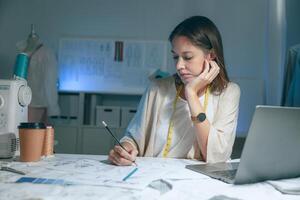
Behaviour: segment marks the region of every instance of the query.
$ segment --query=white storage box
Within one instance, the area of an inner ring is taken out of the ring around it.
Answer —
[[[120,126],[120,107],[112,106],[96,106],[96,125],[101,126],[103,126],[102,121],[105,121],[108,126],[112,128],[119,128]]]
[[[121,110],[121,128],[127,128],[127,127],[129,124],[131,120],[134,116],[137,110],[136,108],[132,107],[122,107]]]

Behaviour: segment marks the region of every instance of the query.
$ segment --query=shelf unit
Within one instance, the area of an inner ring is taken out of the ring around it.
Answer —
[[[142,95],[113,95],[109,94],[87,93],[80,92],[76,93],[64,92],[59,92],[59,103],[61,111],[61,116],[53,116],[49,118],[49,123],[53,125],[55,130],[55,152],[58,153],[87,154],[93,154],[106,155],[115,144],[115,142],[112,137],[108,134],[106,129],[99,123],[96,123],[96,119],[102,118],[96,115],[102,112],[97,112],[96,108],[100,109],[111,108],[118,108],[121,110],[119,118],[115,117],[110,117],[113,119],[118,119],[117,125],[110,128],[116,135],[119,140],[122,137],[130,120],[129,118],[132,118]],[[127,115],[124,115],[124,112],[131,112]],[[124,116],[129,119],[122,120]]]

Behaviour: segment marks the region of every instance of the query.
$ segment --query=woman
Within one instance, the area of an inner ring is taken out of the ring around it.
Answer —
[[[187,19],[180,23],[170,34],[169,39],[172,45],[172,52],[176,67],[176,75],[166,78],[153,81],[143,96],[139,105],[138,111],[128,127],[126,134],[121,140],[123,146],[125,147],[126,151],[119,146],[115,146],[109,153],[109,160],[116,165],[131,165],[138,156],[164,157],[187,158],[202,160],[210,163],[226,161],[230,158],[234,141],[237,124],[240,90],[237,84],[230,82],[225,68],[221,36],[217,28],[212,21],[205,17],[201,16],[195,16]]]

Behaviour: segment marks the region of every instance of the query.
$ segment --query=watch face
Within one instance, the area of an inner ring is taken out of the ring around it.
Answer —
[[[197,117],[200,122],[201,122],[205,121],[206,117],[206,114],[204,113],[200,113]]]

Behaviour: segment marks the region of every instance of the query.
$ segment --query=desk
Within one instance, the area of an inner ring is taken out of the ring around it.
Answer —
[[[121,167],[119,166],[113,166],[106,163],[107,156],[90,155],[57,154],[51,158],[47,158],[35,163],[23,163],[15,161],[5,163],[5,161],[0,160],[1,165],[7,164],[11,167],[26,172],[26,175],[20,175],[4,171],[0,171],[0,199],[10,200],[23,199],[96,199],[187,199],[273,199],[300,199],[300,195],[285,195],[278,191],[272,186],[266,182],[246,185],[233,185],[227,184],[184,168],[186,164],[197,164],[201,162],[183,159],[148,158],[142,157],[137,158],[138,171],[125,182],[121,180],[134,166]],[[15,181],[24,176],[57,179],[61,179],[73,183],[73,185],[59,185],[23,183],[15,183]]]

